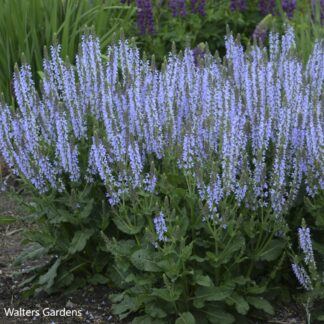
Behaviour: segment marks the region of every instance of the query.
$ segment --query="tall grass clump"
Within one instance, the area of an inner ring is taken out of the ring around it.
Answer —
[[[13,95],[12,88],[10,81],[12,77],[14,64],[22,61],[22,52],[24,58],[31,66],[32,71],[37,79],[36,72],[42,69],[43,48],[52,44],[54,35],[56,35],[56,41],[62,44],[62,54],[64,58],[68,55],[72,60],[77,52],[81,34],[86,24],[88,27],[94,26],[95,31],[100,38],[103,48],[107,46],[112,41],[114,33],[119,34],[121,28],[125,28],[126,33],[129,29],[133,29],[132,18],[135,14],[135,9],[123,5],[117,0],[110,1],[94,0],[82,0],[78,1],[64,0],[30,0],[26,1],[14,0],[1,0],[0,23],[0,93],[3,93],[9,101]]]
[[[47,254],[49,260],[31,271],[30,276],[23,284],[27,287],[26,293],[69,291],[91,284],[109,284],[118,287],[121,293],[111,296],[114,313],[124,317],[135,312],[134,323],[244,323],[246,316],[263,316],[261,311],[273,315],[272,301],[281,296],[288,297],[293,287],[302,286],[310,294],[313,287],[321,291],[323,284],[323,270],[318,263],[318,276],[311,276],[305,285],[307,270],[301,260],[292,258],[299,227],[309,236],[300,214],[295,210],[305,210],[304,198],[308,197],[309,204],[314,204],[323,196],[324,180],[323,89],[324,71],[323,42],[317,41],[306,65],[297,58],[294,31],[289,28],[283,37],[271,33],[269,50],[256,46],[246,51],[231,35],[226,37],[226,55],[223,60],[207,53],[196,60],[193,52],[187,48],[182,55],[168,55],[160,71],[140,57],[139,50],[126,40],[109,46],[105,55],[101,55],[99,39],[92,34],[83,36],[74,65],[63,60],[60,45],[52,46],[43,63],[41,91],[36,90],[29,64],[24,64],[15,73],[13,84],[18,106],[14,108],[1,101],[0,114],[0,150],[6,161],[24,184],[25,192],[32,193],[33,201],[27,204],[31,215],[25,219],[38,225],[25,232],[25,242],[31,244],[17,262]],[[303,260],[309,265],[323,254],[323,248],[310,252],[313,247],[299,239],[303,253],[314,253]]]

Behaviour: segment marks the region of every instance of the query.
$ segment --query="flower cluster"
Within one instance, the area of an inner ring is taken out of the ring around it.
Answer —
[[[264,15],[272,14],[273,15],[278,15],[278,10],[276,10],[276,1],[274,0],[259,0],[259,9],[261,14]],[[281,3],[282,10],[286,13],[288,18],[290,19],[293,17],[295,9],[296,9],[296,0],[282,0]],[[230,9],[233,11],[242,11],[246,10],[246,0],[230,0]]]
[[[246,8],[246,0],[231,0],[230,3],[230,9],[233,11],[244,11]]]
[[[310,228],[304,226],[298,229],[298,231],[299,245],[304,254],[304,260],[306,265],[310,265],[311,264],[315,266],[315,262],[314,257],[312,243],[310,233]]]
[[[304,267],[297,265],[299,264],[293,263],[292,265],[292,269],[298,281],[303,288],[308,291],[313,290],[313,288],[310,277],[309,276],[304,268]]]
[[[298,257],[296,255],[295,261],[292,265],[292,269],[297,279],[300,284],[304,289],[309,291],[314,289],[316,290],[324,284],[324,273],[320,274],[315,261],[312,243],[310,232],[310,228],[306,226],[305,220],[302,220],[302,226],[298,230],[298,234],[299,246],[301,250],[303,255],[303,259],[305,267],[299,264],[300,262]]]
[[[262,15],[265,15],[270,14],[275,15],[276,13],[275,8],[276,10],[276,0],[259,0],[259,8]]]
[[[152,158],[160,160],[172,156],[177,160],[179,168],[195,177],[201,198],[213,213],[217,213],[217,207],[221,200],[231,195],[239,203],[251,208],[270,206],[278,216],[289,207],[303,186],[311,197],[324,188],[324,163],[323,106],[322,95],[324,76],[324,45],[320,42],[316,43],[306,66],[294,56],[294,34],[291,29],[280,39],[277,34],[270,34],[270,50],[254,47],[248,52],[229,35],[226,39],[227,54],[224,63],[206,52],[197,66],[192,50],[187,49],[182,57],[170,55],[162,71],[152,68],[148,62],[141,59],[138,50],[125,40],[108,47],[105,61],[101,53],[98,39],[92,35],[83,37],[74,67],[60,59],[60,46],[52,46],[50,58],[45,58],[41,95],[36,91],[28,64],[15,73],[14,85],[18,106],[15,110],[0,102],[0,150],[8,165],[42,193],[52,188],[59,191],[67,189],[67,184],[100,181],[105,185],[110,204],[118,203],[120,195],[136,188],[153,191],[158,180],[154,173],[147,173]]]
[[[154,218],[153,223],[154,221],[154,224],[155,230],[158,236],[158,240],[161,241],[166,241],[167,239],[168,238],[164,235],[167,231],[167,227],[165,221],[164,215],[161,211],[160,214]]]
[[[137,14],[137,23],[139,32],[141,35],[154,33],[155,29],[154,24],[153,9],[152,0],[136,0]],[[186,0],[169,0],[169,7],[173,16],[183,16],[181,17],[187,16],[188,12],[188,5]],[[206,4],[206,0],[190,0],[190,9],[193,14],[198,14],[202,16],[206,14],[205,8]],[[121,3],[130,5],[132,0],[121,0]]]
[[[154,33],[154,21],[153,14],[152,1],[150,0],[136,0],[137,12],[137,17],[138,29],[140,33],[140,34],[151,33],[149,34]]]
[[[185,0],[170,0],[170,8],[174,17],[179,15],[180,16],[185,16],[187,15],[186,6]]]
[[[169,5],[173,16],[186,16],[188,12],[187,9],[186,0],[169,0]],[[205,10],[206,0],[190,0],[190,8],[192,13],[197,14],[204,16],[205,14]]]
[[[282,0],[282,8],[287,15],[287,17],[291,19],[293,16],[294,12],[296,8],[297,0]]]

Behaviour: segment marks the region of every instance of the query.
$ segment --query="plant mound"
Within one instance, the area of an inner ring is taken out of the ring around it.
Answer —
[[[306,65],[297,58],[293,30],[289,29],[283,37],[271,33],[269,50],[255,46],[246,51],[230,35],[226,37],[226,57],[222,60],[207,53],[197,58],[189,48],[180,55],[170,54],[159,71],[154,64],[140,58],[138,49],[126,40],[109,46],[106,55],[101,54],[98,39],[93,35],[84,35],[74,66],[62,60],[59,46],[53,46],[43,64],[41,92],[36,91],[29,66],[25,64],[14,74],[14,86],[17,103],[16,108],[0,103],[0,148],[6,162],[23,181],[27,191],[33,193],[29,219],[38,225],[36,230],[25,231],[25,241],[31,244],[18,261],[46,254],[52,257],[47,264],[33,270],[26,283],[29,293],[68,291],[90,284],[110,284],[122,289],[122,293],[112,296],[115,313],[124,317],[136,312],[134,323],[196,323],[223,323],[244,322],[247,312],[259,310],[272,314],[274,309],[268,301],[284,290],[279,280],[289,278],[289,273],[279,271],[290,262],[287,257],[295,231],[303,216],[291,217],[295,208],[304,208],[303,200],[307,195],[315,199],[323,194],[324,182],[323,90],[324,70],[324,45],[318,41]],[[309,275],[296,260],[294,270],[300,283]],[[304,253],[312,251],[308,244]]]

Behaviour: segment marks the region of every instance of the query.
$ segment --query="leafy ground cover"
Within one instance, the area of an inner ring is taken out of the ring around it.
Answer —
[[[113,291],[113,289],[103,285],[91,287],[85,289],[66,296],[59,294],[50,296],[44,295],[27,299],[22,296],[22,289],[18,287],[21,281],[15,277],[16,273],[22,272],[27,268],[40,263],[40,260],[30,261],[21,266],[15,266],[14,261],[22,251],[22,228],[26,225],[19,223],[8,225],[0,225],[0,247],[1,251],[0,256],[0,321],[6,324],[33,323],[55,323],[59,324],[88,323],[104,324],[105,323],[125,324],[130,323],[126,320],[120,321],[116,316],[111,313],[111,305],[109,300],[109,296]],[[64,317],[51,317],[51,319],[23,317],[16,319],[10,319],[4,314],[3,309],[9,307],[13,307],[29,309],[43,309],[48,306],[54,309],[70,308],[82,310],[82,318],[75,317],[71,319]],[[289,324],[305,323],[304,313],[301,305],[290,303],[276,308],[276,314],[266,322],[276,324],[284,323]],[[5,191],[0,194],[0,214],[18,217],[24,212],[21,209],[17,208],[17,204]]]

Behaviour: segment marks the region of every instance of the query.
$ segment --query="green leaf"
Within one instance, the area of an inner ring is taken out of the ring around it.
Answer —
[[[319,315],[316,319],[319,321],[324,321],[324,315]]]
[[[232,282],[237,284],[238,285],[244,285],[249,282],[250,282],[250,279],[243,276],[241,276],[231,279]]]
[[[128,222],[120,216],[114,216],[113,219],[113,221],[117,228],[122,232],[126,234],[133,235],[134,235],[140,232],[144,225],[144,220],[140,218],[139,220],[139,224],[135,225],[131,223]]]
[[[106,249],[115,256],[125,256],[129,257],[132,253],[136,244],[135,241],[131,240],[120,240],[110,239],[102,232],[101,231],[101,235],[105,241]]]
[[[313,242],[313,249],[321,254],[323,254],[324,256],[324,245],[316,242]]]
[[[261,294],[265,292],[267,287],[265,286],[252,286],[247,288],[247,292],[251,294]]]
[[[42,285],[46,284],[46,289],[48,289],[52,287],[54,282],[54,280],[57,274],[57,270],[61,263],[61,259],[59,257],[55,262],[44,275],[40,276],[39,280],[39,284]]]
[[[208,319],[210,323],[215,324],[230,324],[235,322],[235,318],[230,314],[219,308],[211,306],[208,307],[203,309],[201,312],[205,314],[205,315]]]
[[[273,261],[277,259],[282,253],[282,252],[286,245],[286,243],[284,240],[280,239],[275,239],[271,241],[268,247],[264,250],[263,250],[261,254],[259,254],[259,259],[265,261]]]
[[[229,262],[232,258],[234,253],[238,251],[243,248],[245,244],[245,240],[243,236],[237,236],[230,242],[228,247],[226,247],[222,253],[222,255],[221,259],[223,259],[221,263],[225,263]]]
[[[274,313],[274,310],[271,304],[266,300],[261,297],[246,297],[247,302],[256,308],[262,310],[267,313],[271,315],[275,314]]]
[[[202,275],[200,272],[199,274],[195,274],[193,278],[194,283],[201,286],[209,287],[214,286],[213,282],[209,276],[207,275]]]
[[[15,259],[14,264],[15,265],[20,265],[26,261],[28,260],[32,260],[44,255],[49,250],[36,243],[29,246]]]
[[[113,304],[111,310],[112,308],[112,313],[116,315],[121,315],[119,316],[123,317],[127,316],[130,312],[137,311],[138,307],[135,303],[133,298],[131,298],[127,295],[125,295],[123,299],[117,304]]]
[[[145,305],[145,313],[149,315],[154,318],[163,318],[167,317],[167,313],[162,309],[156,306],[158,305],[150,303]]]
[[[101,216],[101,230],[104,231],[105,231],[109,224],[109,219],[110,221],[109,215],[106,213],[102,213]]]
[[[234,259],[234,254],[238,251],[244,247],[245,243],[244,237],[243,236],[239,236],[235,238],[230,242],[228,244],[222,252],[220,253],[207,252],[206,254],[210,260],[212,262],[217,266],[228,263],[229,262]]]
[[[109,281],[108,278],[98,273],[96,273],[96,274],[92,276],[89,280],[89,284],[90,283],[94,285],[101,284],[105,284]]]
[[[238,313],[245,315],[249,310],[249,305],[245,299],[240,295],[239,296],[236,292],[229,297],[229,299],[233,301],[235,305],[235,309],[236,309]]]
[[[74,214],[65,209],[60,208],[56,208],[55,210],[48,209],[47,213],[49,220],[50,223],[55,224],[63,223],[65,222],[73,224],[77,224],[80,222],[72,215]]]
[[[60,287],[69,287],[72,283],[75,278],[75,276],[71,273],[67,273],[69,274],[64,274],[63,276],[59,277],[57,281],[57,285]]]
[[[72,254],[82,251],[85,247],[88,240],[92,235],[94,232],[94,230],[92,229],[85,229],[83,230],[77,231],[74,235],[69,248],[68,253]]]
[[[179,299],[180,295],[181,295],[181,291],[172,291],[166,288],[162,288],[158,289],[159,288],[154,288],[151,295],[154,296],[158,297],[168,302],[173,302]]]
[[[153,253],[148,250],[144,249],[141,249],[136,251],[131,255],[130,259],[133,265],[138,269],[142,271],[154,272],[158,272],[162,270],[158,267],[157,263],[154,261],[154,257]]]
[[[152,319],[151,317],[147,315],[142,315],[144,316],[140,316],[133,319],[131,323],[134,324],[165,324],[165,322],[164,320],[156,319],[157,318]]]
[[[190,244],[186,246],[181,250],[181,254],[180,255],[181,259],[185,261],[189,259],[192,254],[193,242],[190,243]]]
[[[179,317],[176,321],[175,324],[196,324],[196,321],[192,313],[188,312],[183,312],[185,313],[181,313]]]
[[[92,199],[94,198],[90,199],[87,205],[83,208],[82,208],[80,213],[79,214],[79,218],[83,220],[89,217],[93,209],[93,207],[94,199]]]
[[[231,287],[224,286],[220,286],[218,287],[199,287],[196,291],[196,293],[194,299],[194,306],[197,308],[201,308],[204,306],[204,302],[209,301],[220,301],[224,300],[232,294],[233,288]]]
[[[15,223],[17,221],[16,218],[15,218],[11,216],[0,216],[0,225],[5,225]]]

